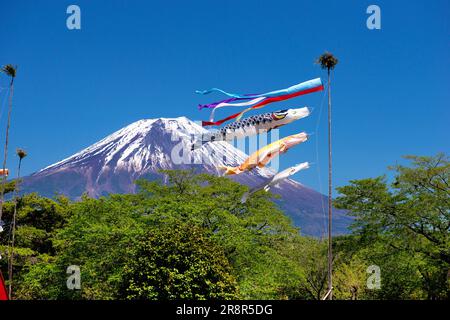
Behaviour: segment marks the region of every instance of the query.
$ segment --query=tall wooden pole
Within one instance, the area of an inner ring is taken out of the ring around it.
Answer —
[[[332,264],[333,260],[332,245],[332,122],[331,93],[331,72],[338,63],[338,59],[328,52],[326,52],[317,59],[316,63],[321,65],[321,69],[327,69],[328,81],[327,85],[328,95],[328,149],[329,153],[328,170],[328,290],[326,296],[322,299],[327,299],[332,300],[332,288],[333,290],[332,281]]]
[[[331,85],[330,68],[328,68],[328,123],[328,143],[329,155],[328,186],[329,184],[328,191],[328,288],[329,292],[328,299],[332,301],[332,136],[331,117],[332,113],[331,106]]]
[[[11,117],[12,105],[12,101],[14,90],[14,76],[12,76],[11,79],[10,86],[8,115],[6,131],[5,145],[4,150],[3,170],[4,172],[6,168],[9,137],[10,121]],[[7,176],[5,175],[3,176],[2,177],[2,184],[0,194],[0,220],[1,222],[3,211],[4,193],[6,184]]]

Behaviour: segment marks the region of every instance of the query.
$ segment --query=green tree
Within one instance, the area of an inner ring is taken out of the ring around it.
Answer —
[[[122,295],[128,299],[148,299],[155,300],[178,299],[193,299],[197,300],[210,299],[231,299],[237,297],[237,284],[228,261],[224,254],[223,249],[209,239],[204,230],[196,226],[180,224],[174,225],[169,224],[152,228],[132,250],[131,256],[124,268]]]
[[[327,242],[319,241],[317,239],[307,238],[302,241],[306,244],[298,248],[297,253],[298,256],[297,260],[304,270],[304,281],[302,281],[299,287],[299,297],[304,299],[319,300],[327,293],[327,281],[328,271],[327,252],[328,246]]]
[[[15,250],[15,297],[25,299],[125,299],[184,298],[201,299],[238,297],[245,299],[311,299],[324,293],[312,295],[302,289],[317,266],[310,257],[325,257],[326,243],[300,236],[298,230],[270,199],[271,195],[264,192],[255,193],[244,205],[239,201],[247,188],[226,178],[195,174],[190,171],[164,171],[161,181],[139,181],[139,193],[131,195],[112,195],[98,199],[83,196],[80,201],[71,202],[64,198],[52,200],[32,195],[21,196],[18,202],[17,246]],[[66,268],[71,265],[78,265],[81,271],[81,290],[68,290]],[[11,221],[13,213],[13,203],[8,201],[5,205],[6,218]],[[322,260],[322,273],[326,276],[326,260]],[[326,286],[322,276],[322,288]]]
[[[450,167],[447,155],[441,154],[433,157],[425,157],[409,156],[405,158],[412,162],[411,166],[396,165],[390,168],[396,173],[392,183],[388,185],[386,177],[350,181],[351,185],[338,188],[341,195],[336,202],[337,207],[349,210],[355,218],[353,229],[359,248],[370,248],[366,256],[374,263],[380,265],[385,276],[384,286],[381,292],[388,298],[405,298],[401,289],[410,298],[421,298],[418,287],[425,293],[427,299],[441,299],[449,296],[449,284],[447,278],[450,260],[450,239],[449,235],[450,221],[450,191],[449,187]],[[393,275],[390,287],[388,279]],[[404,279],[403,284],[399,284],[399,279]]]
[[[129,196],[123,195],[113,195],[97,199],[92,199],[84,196],[81,201],[71,204],[69,208],[70,218],[66,226],[58,231],[52,242],[56,252],[55,261],[55,269],[60,277],[56,284],[58,288],[51,290],[60,294],[55,298],[72,299],[116,299],[124,265],[129,258],[128,248],[135,246],[137,241],[144,232],[145,225],[141,219],[141,213],[139,209],[139,205],[131,201]],[[82,285],[81,290],[67,290],[66,285],[67,276],[66,272],[67,266],[76,265],[80,267],[82,279]]]
[[[285,243],[286,239],[298,236],[298,229],[294,228],[290,219],[283,214],[270,199],[271,195],[264,192],[255,193],[244,205],[239,201],[247,188],[229,179],[202,174],[197,175],[189,171],[162,171],[166,175],[167,185],[162,185],[157,182],[139,181],[140,193],[135,197],[140,197],[146,206],[148,220],[156,221],[175,222],[180,220],[184,223],[194,224],[209,231],[212,239],[224,249],[227,258],[236,272],[241,296],[246,299],[268,299],[287,298],[286,293],[301,280],[301,267],[284,254],[283,247],[280,243]]]
[[[7,201],[4,205],[4,218],[6,223],[4,232],[0,234],[0,255],[6,255],[10,250],[10,245],[13,228],[14,215],[16,211],[16,226],[14,251],[12,255],[13,260],[10,265],[15,275],[13,298],[23,298],[24,288],[28,288],[28,283],[23,281],[22,276],[29,272],[30,268],[43,261],[51,261],[54,250],[52,243],[52,239],[58,230],[63,227],[67,219],[67,208],[69,201],[63,197],[58,197],[54,200],[40,197],[36,194],[29,194],[22,196],[16,198],[17,202],[13,201]],[[0,260],[0,268],[4,268],[7,260]]]
[[[335,241],[335,252],[337,253],[335,262],[334,287],[334,298],[338,300],[351,300],[372,299],[374,290],[368,290],[367,286],[367,282],[369,274],[366,271],[369,265],[364,250],[354,250],[359,247],[355,245],[354,238],[351,236],[340,236]],[[354,246],[351,248],[347,246],[346,250],[342,247],[351,245]]]
[[[14,210],[12,222],[12,236],[10,249],[8,253],[9,259],[8,263],[9,289],[9,299],[13,298],[12,297],[13,270],[14,249],[15,243],[16,223],[17,211],[17,207],[19,187],[20,178],[21,164],[23,159],[28,154],[22,149],[17,149],[16,153],[19,158],[17,177],[15,186],[14,203]]]

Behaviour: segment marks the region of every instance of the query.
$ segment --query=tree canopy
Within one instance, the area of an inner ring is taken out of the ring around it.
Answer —
[[[61,196],[50,199],[33,194],[20,195],[17,205],[17,227],[14,272],[13,297],[23,299],[321,299],[327,291],[327,241],[301,236],[288,217],[278,209],[268,193],[258,191],[244,205],[239,201],[247,188],[226,178],[194,173],[190,171],[161,171],[161,179],[152,181],[142,180],[137,181],[139,191],[135,194],[111,195],[97,199],[84,196],[77,202]],[[449,299],[448,271],[449,267],[449,161],[443,154],[433,157],[406,157],[411,164],[390,166],[393,175],[351,181],[349,185],[338,188],[337,207],[345,209],[355,219],[350,233],[333,239],[334,265],[334,299]],[[14,202],[4,202],[4,232],[0,233],[0,255],[7,256]],[[74,265],[80,267],[81,285],[80,290],[69,290],[67,268]],[[381,287],[373,289],[368,286],[369,268],[377,266],[381,274]],[[0,269],[6,270],[6,259],[0,259]],[[14,184],[7,184],[6,188],[13,190]]]

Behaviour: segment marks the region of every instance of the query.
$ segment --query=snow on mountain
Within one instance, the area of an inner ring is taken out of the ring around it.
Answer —
[[[178,118],[164,118],[140,120],[121,129],[94,144],[67,158],[49,166],[25,178],[22,186],[24,191],[29,192],[35,191],[45,196],[53,196],[58,192],[77,199],[84,191],[95,198],[110,193],[127,193],[136,191],[135,180],[141,178],[155,179],[160,177],[159,169],[187,169],[194,168],[198,171],[216,175],[219,174],[218,166],[237,165],[246,159],[247,155],[227,142],[209,143],[194,151],[190,150],[192,135],[199,135],[208,131],[185,117]],[[289,179],[282,183],[271,191],[281,195],[282,199],[278,201],[281,207],[301,229],[303,233],[318,236],[323,235],[325,231],[323,203],[326,203],[326,197],[317,192]],[[258,168],[252,171],[232,177],[236,181],[251,186],[261,183],[275,173],[269,168]],[[336,211],[334,224],[336,233],[345,233],[349,221],[341,211]]]
[[[227,143],[223,142],[211,143],[191,153],[190,148],[191,135],[200,135],[209,131],[184,117],[179,118],[165,118],[141,120],[131,124],[70,157],[49,166],[33,175],[41,175],[63,169],[81,166],[91,163],[94,158],[101,160],[102,168],[99,174],[106,170],[113,168],[115,172],[123,170],[133,173],[138,173],[153,169],[172,169],[178,164],[190,163],[195,164],[204,163],[215,166],[236,164],[245,159],[246,155],[238,149],[233,148]],[[179,163],[171,159],[175,142],[180,143],[179,147],[174,150],[181,152]],[[269,177],[274,173],[268,169],[264,168],[256,170],[261,177]],[[223,161],[229,159],[235,161]]]

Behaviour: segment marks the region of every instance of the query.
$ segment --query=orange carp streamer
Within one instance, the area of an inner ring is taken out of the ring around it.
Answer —
[[[304,132],[296,134],[284,138],[270,144],[262,148],[255,152],[251,155],[240,165],[236,167],[220,167],[220,169],[224,170],[226,175],[240,174],[240,173],[254,169],[256,167],[263,167],[275,157],[285,152],[292,147],[308,140],[308,135]]]
[[[9,174],[9,170],[7,169],[0,169],[0,176],[8,176]]]

